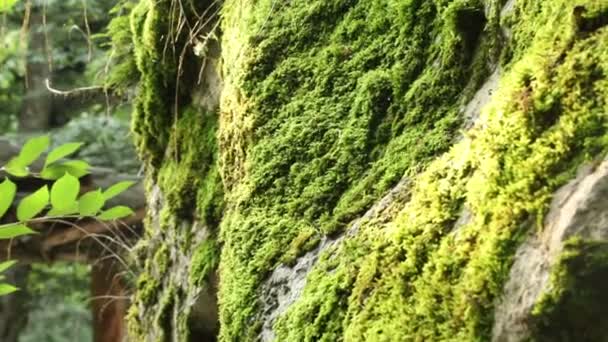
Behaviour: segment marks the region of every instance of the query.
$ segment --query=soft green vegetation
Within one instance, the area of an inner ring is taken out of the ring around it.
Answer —
[[[130,15],[131,11],[137,2],[136,0],[119,0],[109,13],[112,15],[112,19],[109,23],[106,32],[101,36],[108,40],[108,45],[111,49],[110,56],[111,56],[108,67],[109,71],[105,79],[105,86],[113,91],[122,95],[127,94],[130,89],[138,83],[139,79],[139,73],[136,66],[131,29]]]
[[[303,296],[276,322],[277,341],[399,341],[406,340],[487,341],[493,321],[493,305],[501,292],[516,248],[526,232],[542,229],[541,222],[553,192],[569,178],[580,164],[607,150],[608,30],[599,18],[607,13],[608,6],[592,0],[517,1],[509,15],[500,19],[503,0],[323,0],[282,2],[226,0],[222,12],[223,93],[219,115],[190,103],[191,75],[202,62],[187,52],[184,75],[178,74],[179,55],[167,48],[166,37],[172,37],[177,52],[186,45],[176,26],[182,21],[171,1],[142,0],[133,8],[130,18],[139,84],[133,122],[139,152],[148,167],[148,190],[156,203],[137,257],[142,268],[130,317],[130,330],[135,339],[165,340],[171,334],[187,340],[189,309],[186,298],[207,286],[210,274],[219,263],[220,341],[253,341],[259,332],[260,286],[277,264],[290,262],[314,247],[321,237],[341,234],[404,176],[412,179],[411,200],[394,204],[386,215],[363,223],[357,233],[323,255],[310,275]],[[495,67],[501,70],[500,87],[474,128],[459,141],[462,107]],[[545,307],[570,305],[560,289],[571,286],[556,275],[556,293]],[[174,250],[191,259],[185,284],[179,262]],[[562,315],[561,309],[544,309],[540,303],[539,316]],[[453,226],[465,209],[472,217],[460,227]],[[123,36],[115,38],[115,44],[127,44]],[[192,242],[196,234],[204,234],[202,241]],[[127,65],[124,75],[135,72]],[[126,26],[125,17],[115,24]]]
[[[169,129],[172,125],[173,102],[175,97],[176,63],[174,54],[165,53],[165,44],[162,38],[164,34],[169,34],[170,8],[170,1],[161,1],[145,0],[139,2],[131,12],[131,31],[136,65],[141,77],[138,85],[139,95],[135,100],[132,118],[132,127],[135,134],[135,140],[141,156],[144,161],[158,167],[168,142]],[[117,47],[128,42],[116,41]],[[126,72],[134,72],[127,68]]]
[[[109,57],[104,47],[109,39],[99,33],[104,30],[110,19],[108,13],[116,0],[87,1],[77,0],[32,0],[28,27],[24,28],[27,1],[0,0],[0,133],[13,132],[17,129],[17,117],[25,100],[32,101],[34,97],[43,100],[51,94],[27,94],[27,89],[33,87],[26,79],[26,67],[30,66],[30,75],[37,79],[51,78],[53,87],[61,89],[70,89],[98,84],[112,78],[107,72],[117,61],[122,59],[120,52]],[[73,117],[85,112],[100,114],[106,111],[106,103],[91,103],[91,101],[72,101],[69,106],[62,105],[62,99],[56,98],[50,103],[52,115],[50,124],[54,127],[60,126]],[[3,5],[13,3],[6,11],[2,12]],[[40,75],[43,70],[48,75]]]
[[[551,24],[536,27],[536,36],[525,36],[528,42],[514,41],[526,51],[513,51],[518,58],[506,63],[500,90],[475,129],[448,153],[433,163],[416,179],[411,199],[392,222],[367,224],[361,234],[326,256],[311,276],[303,297],[278,323],[278,340],[332,340],[341,336],[348,340],[429,340],[484,341],[489,338],[495,300],[501,293],[515,247],[526,229],[543,229],[533,223],[541,222],[552,193],[569,177],[580,162],[606,149],[606,96],[608,89],[605,78],[592,75],[604,75],[608,67],[608,55],[604,49],[608,36],[606,29],[579,35],[572,27],[572,8],[563,3],[530,4],[521,1],[513,14],[514,31],[523,31],[526,23]],[[454,231],[453,225],[464,207],[474,213],[471,221]],[[517,18],[518,13],[537,13],[538,17]],[[589,2],[589,13],[598,10],[597,3]],[[542,11],[532,11],[529,6],[542,6]]]
[[[19,337],[19,342],[61,342],[92,341],[92,318],[90,305],[90,273],[89,266],[72,263],[57,263],[53,265],[32,265],[27,282],[27,290],[31,297],[31,302],[23,309],[29,309],[29,317],[28,322]]]
[[[209,279],[217,267],[219,256],[216,226],[220,220],[223,206],[223,188],[218,166],[216,133],[219,121],[215,109],[202,108],[190,98],[194,83],[192,70],[199,70],[202,61],[195,57],[191,49],[185,50],[182,66],[187,72],[178,77],[179,60],[178,56],[183,46],[186,33],[179,31],[178,24],[184,17],[193,19],[195,10],[202,14],[204,9],[193,7],[181,14],[173,1],[144,1],[137,3],[130,15],[132,42],[114,38],[115,49],[121,50],[131,43],[134,47],[135,60],[140,79],[137,97],[135,101],[132,126],[137,146],[143,161],[149,167],[148,180],[149,195],[158,191],[162,205],[152,207],[158,217],[157,221],[148,220],[144,239],[137,248],[141,272],[136,286],[137,292],[129,314],[130,335],[137,340],[164,340],[170,333],[185,341],[191,333],[188,323],[191,305],[185,306],[185,302],[192,301],[201,290],[209,286]],[[177,249],[190,260],[188,266],[169,252]],[[125,70],[116,75],[117,81],[132,72],[127,63],[123,64]],[[166,37],[171,37],[176,43],[174,47],[167,49]],[[124,16],[112,25],[125,25]],[[154,306],[154,316],[145,310]],[[183,276],[183,266],[189,269]]]
[[[233,204],[222,224],[223,252],[220,267],[221,288],[219,293],[223,324],[222,338],[227,340],[243,338],[252,332],[251,310],[255,308],[258,284],[279,261],[289,261],[322,235],[339,233],[404,176],[413,176],[430,161],[449,148],[461,123],[459,109],[489,72],[488,67],[498,60],[498,37],[496,30],[500,3],[488,2],[487,18],[481,1],[327,1],[297,2],[280,6],[270,13],[272,1],[245,4],[229,0],[225,6],[224,18],[227,91],[223,98],[243,98],[238,104],[229,99],[222,110],[228,113],[220,125],[223,176]],[[241,150],[245,155],[233,155]]]
[[[207,287],[209,278],[217,267],[219,256],[219,247],[215,241],[216,232],[215,227],[221,216],[223,194],[216,161],[216,153],[214,133],[217,125],[216,115],[212,113],[199,113],[193,109],[189,109],[183,112],[175,130],[172,134],[166,158],[158,172],[156,183],[164,197],[159,222],[148,221],[145,240],[140,247],[146,248],[143,255],[142,270],[137,283],[138,294],[130,314],[130,325],[133,336],[143,339],[150,334],[150,330],[163,325],[166,320],[172,320],[162,315],[151,319],[148,312],[139,312],[139,305],[155,307],[155,312],[170,312],[177,310],[181,317],[178,329],[180,336],[186,339],[189,333],[187,325],[188,310],[180,309],[180,305],[188,295],[193,296],[202,288]],[[185,280],[177,268],[186,266],[169,256],[169,249],[179,248],[181,252],[189,256],[188,274]],[[179,144],[172,143],[174,138],[179,139]],[[204,240],[200,241],[199,234],[204,234]],[[148,321],[152,321],[154,326],[148,327]]]
[[[244,98],[222,109],[230,113],[220,125],[223,172],[232,204],[222,224],[221,288],[219,294],[223,340],[250,339],[258,328],[254,325],[258,285],[294,242],[303,245],[300,236],[337,232],[404,175],[414,176],[422,166],[448,148],[459,124],[458,108],[469,95],[467,84],[475,88],[498,49],[496,14],[502,4],[495,1],[409,1],[405,2],[339,1],[297,2],[281,6],[269,17],[270,1],[253,4],[227,2],[225,12],[225,47],[228,93],[223,96]],[[592,157],[605,148],[606,106],[606,30],[600,27],[588,33],[573,24],[573,4],[567,1],[535,2],[519,1],[510,19],[514,39],[501,58],[505,73],[500,91],[476,130],[415,178],[412,201],[404,204],[400,214],[388,224],[368,224],[359,234],[323,260],[308,281],[304,296],[278,323],[278,340],[408,340],[486,340],[491,327],[493,302],[501,290],[522,229],[540,221],[552,193],[584,158]],[[451,235],[452,226],[464,206],[473,212],[472,221]],[[591,17],[607,10],[595,1],[587,1],[587,15]],[[479,20],[485,4],[488,23],[480,28],[470,27],[471,18]],[[474,38],[481,28],[485,32],[481,41]],[[230,47],[246,45],[245,51]]]

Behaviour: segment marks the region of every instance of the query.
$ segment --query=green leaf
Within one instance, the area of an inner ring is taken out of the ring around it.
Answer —
[[[8,261],[7,261],[0,263],[0,273],[4,272],[5,271],[12,266],[18,262],[15,260],[10,260]]]
[[[89,173],[88,169],[91,168],[89,164],[83,161],[70,161],[58,165],[56,164],[45,167],[41,172],[40,176],[44,179],[51,180],[55,180],[60,178],[67,173],[68,173],[77,178],[80,178],[85,175]]]
[[[108,188],[103,194],[103,195],[106,201],[122,193],[135,184],[135,182],[131,181],[124,181],[117,183]]]
[[[100,220],[112,220],[119,219],[133,215],[134,213],[131,209],[125,206],[117,206],[103,212],[98,216],[96,217]]]
[[[0,13],[6,12],[12,9],[13,7],[19,0],[0,0]]]
[[[90,164],[84,161],[80,160],[73,160],[62,163],[64,167],[68,168],[68,172],[69,172],[74,176],[78,178],[90,173],[89,170],[91,168]]]
[[[84,143],[66,143],[52,150],[48,155],[45,162],[45,167],[59,160],[76,152]]]
[[[16,177],[25,177],[29,175],[29,170],[24,166],[19,164],[18,160],[16,159],[12,159],[4,168],[5,171],[9,174]]]
[[[0,184],[0,218],[6,213],[12,204],[13,200],[14,200],[17,188],[16,185],[7,178]]]
[[[75,201],[68,206],[64,208],[53,208],[45,215],[51,217],[64,216],[76,214],[79,212],[79,207],[78,202]]]
[[[85,194],[79,199],[79,214],[82,216],[95,216],[101,209],[105,205],[105,200],[100,189],[95,191],[92,191]]]
[[[49,146],[50,142],[49,136],[43,136],[29,139],[23,147],[17,158],[18,164],[24,167],[28,166],[38,159],[43,152],[46,151]]]
[[[0,283],[0,296],[3,296],[17,291],[19,289],[11,285],[4,283]]]
[[[49,195],[48,188],[46,185],[41,188],[32,194],[24,198],[20,203],[17,209],[17,216],[18,220],[23,222],[32,218],[39,214],[48,204],[49,200]]]
[[[12,224],[14,225],[2,226],[0,228],[0,239],[10,239],[25,235],[33,234],[37,233],[25,225],[19,224]]]
[[[29,175],[28,166],[38,159],[43,152],[47,149],[50,143],[50,139],[48,135],[34,138],[28,140],[23,147],[18,155],[10,160],[4,168],[8,173],[16,177],[24,177]]]
[[[46,167],[41,171],[40,176],[42,179],[49,180],[56,180],[60,178],[64,175],[69,172],[66,167],[65,167],[61,165],[52,165],[47,167]]]
[[[51,204],[53,209],[62,210],[66,210],[72,207],[76,201],[76,199],[80,190],[80,184],[77,178],[68,173],[59,179],[52,185],[51,190],[50,198]]]

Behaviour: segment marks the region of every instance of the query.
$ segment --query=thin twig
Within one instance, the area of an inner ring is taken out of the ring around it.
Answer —
[[[65,91],[56,89],[51,86],[50,81],[48,78],[45,81],[45,83],[47,90],[56,95],[65,96],[67,97],[74,96],[92,91],[95,91],[104,90],[104,86],[93,86],[77,88]]]
[[[82,0],[83,6],[83,14],[87,37],[88,55],[88,62],[90,63],[92,59],[92,43],[90,38],[91,36],[91,31],[88,19],[88,11],[87,0]]]

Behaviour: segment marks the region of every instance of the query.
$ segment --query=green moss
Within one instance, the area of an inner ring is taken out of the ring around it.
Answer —
[[[209,4],[190,4],[183,13],[173,1],[155,1],[141,0],[131,11],[130,19],[136,66],[141,75],[135,100],[132,125],[139,153],[147,168],[147,191],[155,200],[148,206],[154,216],[146,220],[146,230],[137,250],[140,267],[140,277],[136,287],[128,320],[131,338],[140,341],[188,340],[190,333],[188,325],[189,315],[198,295],[206,286],[218,263],[218,249],[215,229],[223,211],[223,188],[219,172],[217,153],[217,112],[200,108],[191,100],[194,82],[204,61],[193,54],[191,47],[186,46],[189,35],[179,27],[180,20],[191,20]],[[180,68],[184,71],[183,75],[178,75]]]
[[[221,207],[222,189],[217,169],[216,158],[217,151],[215,134],[217,129],[217,119],[215,113],[209,113],[189,107],[181,113],[175,128],[172,133],[170,145],[166,152],[167,157],[158,172],[156,183],[162,190],[167,203],[165,207],[172,215],[186,218],[194,214],[205,223],[211,223],[217,220],[217,206]],[[202,212],[196,212],[198,207]]]
[[[140,74],[135,61],[131,31],[131,27],[130,14],[133,9],[135,4],[133,0],[120,0],[110,12],[114,17],[109,24],[105,36],[110,40],[109,45],[111,49],[109,57],[111,64],[108,66],[109,72],[105,81],[105,86],[120,95],[125,96],[130,88],[136,85],[139,80]]]
[[[208,284],[210,275],[216,271],[219,260],[219,252],[220,250],[216,240],[212,239],[207,239],[197,248],[191,260],[192,266],[189,274],[191,286],[195,288],[199,288]]]
[[[184,46],[189,39],[185,31],[179,30],[178,23],[182,20],[195,16],[194,12],[201,9],[192,5],[185,14],[176,7],[174,1],[168,0],[159,1],[151,0],[142,0],[131,10],[130,19],[132,40],[135,63],[141,76],[138,85],[138,94],[134,101],[132,117],[132,124],[136,145],[143,160],[155,167],[160,167],[169,143],[169,137],[182,112],[186,110],[191,101],[191,91],[195,84],[196,74],[182,72],[189,69],[198,70],[202,62],[191,49],[186,49],[182,55],[177,53],[179,46]],[[182,71],[179,78],[178,71]]]
[[[138,307],[134,305],[131,305],[126,313],[125,320],[130,323],[127,325],[127,329],[129,336],[144,336],[142,329],[142,325],[140,324],[139,317],[142,315]]]
[[[160,271],[159,273],[165,272],[169,268],[170,256],[169,250],[167,245],[163,245],[155,252],[153,260],[154,264],[154,267]]]
[[[149,183],[158,185],[164,201],[159,226],[146,232],[148,252],[164,247],[193,257],[187,286],[183,287],[171,271],[159,276],[163,284],[140,284],[131,321],[139,336],[169,336],[168,329],[187,339],[187,309],[168,322],[169,312],[176,316],[186,296],[196,293],[216,266],[219,246],[221,341],[253,341],[259,330],[259,286],[279,262],[292,262],[325,235],[339,234],[403,177],[412,178],[412,200],[397,204],[389,216],[363,223],[357,233],[323,255],[308,279],[304,294],[275,325],[278,341],[432,340],[485,341],[489,338],[495,300],[501,292],[515,248],[531,223],[541,221],[552,194],[581,162],[607,149],[606,102],[608,91],[608,30],[597,22],[607,7],[592,0],[517,1],[512,15],[504,20],[512,36],[504,45],[498,20],[503,0],[396,0],[224,1],[222,55],[225,81],[219,118],[191,106],[183,81],[176,82],[176,61],[164,55],[165,40],[172,33],[170,1],[141,0],[131,16],[137,65],[142,77],[133,121],[140,152],[150,168]],[[452,147],[462,122],[461,110],[501,55],[502,86],[476,127]],[[191,243],[196,229],[220,223],[220,231],[210,230],[210,239],[200,244]],[[472,213],[472,220],[454,232],[453,227],[464,207]],[[582,23],[574,16],[576,4],[587,6]],[[163,318],[154,321],[146,316],[152,306]],[[143,274],[151,274],[152,265],[146,265]]]
[[[298,257],[307,252],[313,249],[321,241],[318,237],[317,232],[313,229],[306,229],[301,231],[297,237],[293,239],[290,245],[288,250],[284,254],[281,261],[286,264],[291,265],[296,261]]]
[[[282,341],[331,340],[342,339],[350,341],[411,340],[488,341],[492,327],[494,303],[501,293],[516,248],[530,223],[541,222],[553,193],[582,161],[606,149],[606,107],[608,55],[605,51],[608,32],[605,28],[582,38],[554,27],[568,27],[572,4],[554,1],[533,4],[520,2],[518,12],[531,13],[529,6],[541,6],[538,21],[525,16],[527,22],[552,23],[545,26],[535,26],[537,37],[525,45],[525,51],[517,51],[519,59],[504,67],[507,71],[498,92],[477,127],[449,152],[434,162],[415,180],[411,201],[406,204],[397,218],[386,223],[365,225],[358,236],[352,238],[337,250],[328,253],[309,277],[304,294],[277,323],[277,339]],[[473,213],[471,221],[454,231],[453,226],[464,206]],[[575,333],[576,327],[566,326],[567,333]]]
[[[221,291],[222,339],[235,340],[251,334],[251,320],[255,318],[257,286],[279,260],[293,260],[304,241],[341,230],[405,174],[413,176],[424,165],[448,148],[459,122],[458,107],[487,72],[481,65],[493,59],[499,47],[494,38],[500,3],[486,2],[490,9],[485,39],[478,40],[479,27],[468,27],[472,17],[481,18],[484,3],[471,1],[416,2],[315,1],[290,3],[267,17],[269,6],[262,3],[252,6],[228,2],[225,13],[226,46],[247,44],[247,51],[227,55],[228,97],[243,96],[241,103],[229,102],[225,110],[234,114],[222,121],[224,157],[223,171],[235,203],[222,225]],[[526,219],[540,220],[553,191],[585,156],[591,156],[606,148],[604,106],[605,84],[597,80],[605,69],[606,55],[602,47],[603,31],[579,39],[571,24],[573,5],[560,1],[545,3],[519,1],[512,18],[513,43],[503,59],[508,75],[484,122],[485,129],[479,129],[416,179],[413,199],[391,225],[372,225],[330,257],[324,258],[310,278],[305,295],[278,323],[278,340],[391,340],[420,339],[485,340],[490,332],[494,299],[500,292]],[[474,212],[474,219],[456,235],[448,234],[464,205]],[[234,154],[234,145],[246,151],[242,155]],[[486,54],[473,49],[479,43]],[[244,23],[234,24],[237,13]]]
[[[155,326],[161,329],[155,329],[153,335],[155,341],[162,342],[172,339],[169,336],[173,335],[176,328],[177,328],[174,323],[173,311],[174,313],[173,307],[177,304],[179,299],[176,295],[175,287],[170,286],[164,289],[163,293],[159,300],[157,308],[153,313],[155,317],[154,318]],[[150,341],[150,338],[146,339]]]
[[[585,241],[579,238],[573,238],[564,245],[564,250],[559,261],[553,268],[551,278],[551,289],[537,304],[534,310],[534,324],[533,341],[601,341],[606,339],[604,328],[608,323],[608,294],[602,290],[602,285],[608,281],[608,241]]]
[[[132,127],[135,134],[136,144],[143,159],[155,165],[159,165],[166,147],[168,134],[166,127],[171,127],[173,109],[170,102],[175,96],[175,84],[174,73],[177,66],[173,55],[165,53],[165,40],[169,31],[170,11],[170,1],[162,1],[144,0],[139,2],[131,12],[131,30],[136,64],[141,76],[139,84],[139,93],[135,101],[132,116]]]
[[[322,235],[339,233],[406,174],[413,175],[436,156],[449,148],[460,125],[460,106],[488,73],[488,67],[498,56],[487,46],[496,46],[499,38],[496,33],[498,2],[489,2],[487,14],[482,1],[297,1],[282,5],[271,13],[272,1],[261,1],[254,4],[228,0],[224,7],[224,54],[226,82],[220,127],[220,149],[222,156],[222,174],[232,206],[222,223],[221,238],[223,243],[220,303],[223,320],[222,339],[231,340],[247,336],[255,306],[257,285],[279,261],[289,262],[312,246]]]
[[[145,304],[150,304],[154,301],[160,286],[160,282],[157,277],[151,276],[145,273],[141,273],[138,278],[137,282],[138,300]]]
[[[219,249],[216,239],[215,227],[220,220],[223,209],[223,189],[217,166],[217,151],[215,133],[217,129],[217,114],[189,106],[180,113],[177,123],[169,136],[163,164],[154,174],[153,183],[162,196],[162,205],[156,215],[157,220],[153,222],[149,220],[146,226],[146,234],[141,243],[146,245],[142,258],[153,255],[153,262],[144,264],[142,274],[150,274],[157,282],[152,289],[147,282],[138,284],[133,305],[142,307],[135,318],[130,318],[131,330],[144,332],[138,335],[131,335],[134,339],[164,341],[170,336],[179,336],[180,341],[186,341],[190,333],[188,326],[188,316],[195,297],[203,288],[207,287],[212,273],[216,270],[219,257]],[[189,258],[188,263],[184,265],[184,257]],[[179,268],[187,268],[186,274]]]

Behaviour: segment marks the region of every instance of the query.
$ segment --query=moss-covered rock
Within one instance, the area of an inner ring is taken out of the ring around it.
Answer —
[[[180,9],[175,1],[141,1],[131,10],[130,20],[137,71],[140,75],[133,116],[133,129],[137,147],[147,171],[148,211],[145,234],[134,252],[134,264],[139,274],[132,305],[128,316],[130,336],[135,341],[186,341],[190,338],[207,338],[217,333],[216,272],[219,256],[216,228],[222,215],[223,201],[223,188],[219,170],[216,133],[218,128],[218,108],[196,96],[195,90],[213,92],[210,76],[215,81],[219,75],[218,56],[196,55],[192,38],[195,33],[210,33],[208,28],[200,23],[189,31],[183,29],[184,20],[194,20],[199,14],[210,9],[209,4],[192,4],[186,10]],[[207,16],[207,25],[217,22],[216,16]],[[197,319],[206,320],[201,326]],[[212,309],[199,308],[210,305]]]
[[[144,340],[187,340],[192,296],[210,285],[218,267],[220,341],[244,341],[275,338],[279,341],[489,341],[496,303],[505,285],[516,249],[530,232],[539,231],[554,192],[570,178],[581,163],[607,151],[608,31],[604,18],[608,5],[592,0],[509,1],[493,0],[395,0],[223,1],[221,11],[222,41],[221,63],[223,80],[219,114],[192,103],[192,75],[198,73],[202,61],[187,53],[165,58],[166,51],[189,51],[189,41],[181,38],[174,1],[141,1],[131,14],[137,65],[142,78],[133,123],[140,151],[149,168],[152,209],[141,257],[146,258],[131,317],[133,334]],[[276,267],[295,264],[302,255],[313,250],[317,253],[303,288],[269,324],[260,292]],[[460,132],[470,100],[490,75],[500,86],[468,132]],[[394,196],[387,210],[364,214],[401,180],[407,178],[409,196]],[[561,295],[551,302],[560,307],[569,300]],[[185,16],[195,22],[205,21],[193,12]],[[181,272],[185,258],[194,263]],[[260,334],[269,325],[272,332]]]
[[[608,281],[608,241],[587,241],[575,238],[566,242],[564,251],[558,263],[554,268],[551,281],[551,289],[538,303],[532,316],[534,329],[533,336],[535,341],[603,341],[607,340],[603,327],[608,323],[608,312],[605,305],[608,301],[608,294],[601,285]]]

